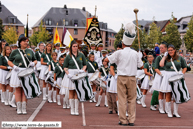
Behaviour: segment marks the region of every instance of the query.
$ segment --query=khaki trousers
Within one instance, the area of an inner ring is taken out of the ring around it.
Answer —
[[[116,112],[117,110],[116,97],[117,94],[116,93],[112,93],[108,92],[107,95],[108,103],[108,107],[109,111],[113,111],[113,108]]]
[[[136,99],[137,95],[136,90],[136,78],[133,76],[121,76],[119,75],[117,79],[117,83],[118,97],[118,102],[119,108],[118,106],[119,114],[119,119],[122,124],[128,124],[129,121],[129,123],[133,123],[135,122],[136,112]],[[128,104],[128,119],[126,116],[127,102]]]

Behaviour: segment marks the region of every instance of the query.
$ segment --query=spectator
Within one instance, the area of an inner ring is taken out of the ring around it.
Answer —
[[[159,56],[160,52],[159,45],[157,42],[155,45],[154,51],[155,49],[156,56]]]

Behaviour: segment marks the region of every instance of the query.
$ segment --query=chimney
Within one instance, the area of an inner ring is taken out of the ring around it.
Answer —
[[[83,7],[82,10],[85,11],[86,11],[85,7]]]
[[[64,9],[67,9],[67,5],[64,5]]]

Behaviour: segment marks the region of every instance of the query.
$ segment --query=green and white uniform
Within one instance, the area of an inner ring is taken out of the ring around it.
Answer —
[[[145,75],[145,77],[142,83],[141,88],[142,89],[146,89],[146,90],[150,88],[149,85],[149,81],[153,80],[153,77],[148,76],[150,75]],[[154,75],[155,74],[155,70],[154,72],[155,68],[155,64],[153,62],[151,66],[149,63],[150,62],[148,62],[144,64],[144,69],[147,69],[147,72],[149,72]]]
[[[12,72],[10,80],[10,86],[13,87],[21,87],[21,84],[17,74],[21,71],[26,69],[26,67],[27,66],[28,66],[30,62],[28,62],[31,61],[32,61],[32,62],[36,60],[36,58],[33,51],[29,49],[22,50],[18,49],[17,49],[13,51],[12,51],[11,55],[9,57],[9,61],[11,61],[14,65],[19,67],[19,71],[12,70]],[[26,54],[27,55],[27,59],[26,57],[24,57],[26,64],[26,66],[25,65],[25,64],[21,55],[20,52],[23,54]],[[28,58],[30,60],[28,61]]]
[[[9,69],[0,69],[0,84],[2,84],[7,85],[9,82],[10,81],[6,79],[6,77],[9,71]],[[5,56],[0,56],[0,66],[4,66],[8,67],[9,66],[7,62],[8,62],[9,57]]]
[[[41,58],[43,58],[43,62],[47,63],[47,65],[41,65],[41,71],[39,77],[41,80],[45,80],[47,76],[46,77],[45,73],[48,68],[48,63],[52,60],[51,53],[46,53],[48,54],[42,53]]]

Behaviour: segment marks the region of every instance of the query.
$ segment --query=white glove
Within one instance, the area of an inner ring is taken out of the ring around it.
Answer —
[[[70,79],[74,76],[70,74],[66,75],[69,77],[67,78],[71,78]]]
[[[117,80],[118,75],[116,73],[114,76],[115,81],[116,80]]]
[[[84,73],[84,70],[79,70],[78,73]]]
[[[7,69],[12,69],[12,67],[8,66]]]
[[[49,71],[49,75],[52,75],[52,71]]]
[[[55,80],[54,83],[55,87],[57,83]]]
[[[53,68],[53,72],[55,69],[56,68]]]
[[[13,68],[15,71],[19,71],[19,70],[18,66],[14,65]]]
[[[47,62],[47,65],[49,65],[49,62]]]
[[[98,72],[98,68],[97,70],[94,71]]]
[[[168,52],[165,52],[164,55],[165,58],[168,54]]]
[[[34,62],[30,62],[29,67],[31,66],[32,67],[36,66],[35,65],[35,63]]]

